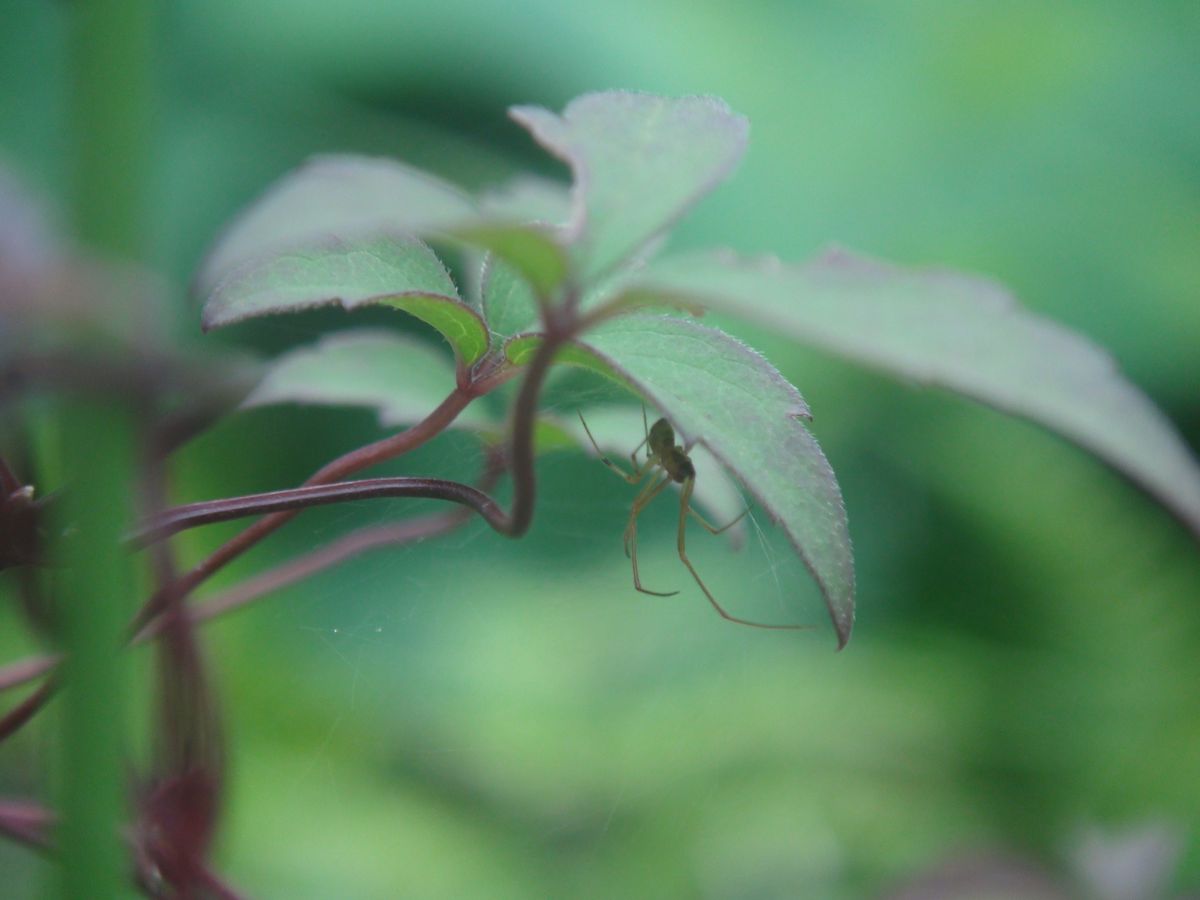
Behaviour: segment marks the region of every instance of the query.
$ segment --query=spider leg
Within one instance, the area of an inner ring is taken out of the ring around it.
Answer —
[[[689,505],[688,512],[710,533],[714,535],[719,535],[735,525],[743,519],[749,513],[749,506],[745,509],[735,518],[723,526],[715,527],[710,523],[693,507]]]
[[[669,477],[664,475],[657,481],[653,480],[644,486],[635,498],[631,506],[630,516],[623,536],[625,553],[628,559],[631,555],[631,543],[636,545],[636,521],[641,512],[670,482]]]
[[[768,624],[758,623],[731,615],[722,607],[709,590],[688,558],[686,552],[686,528],[687,516],[690,509],[690,499],[694,488],[695,478],[689,478],[684,484],[681,494],[681,503],[678,530],[678,555],[716,612],[725,620],[753,627],[774,630],[808,630],[811,626],[784,624]]]
[[[648,449],[646,462],[638,464],[637,455],[638,451],[649,444],[649,430],[644,401],[642,407],[644,434],[643,440],[636,445],[630,455],[630,458],[635,471],[648,471],[652,464],[652,458]]]
[[[675,595],[679,591],[661,592],[648,589],[641,584],[637,560],[637,518],[642,510],[670,484],[670,477],[664,476],[657,481],[649,483],[639,494],[632,506],[629,522],[624,535],[626,554],[631,559],[633,576],[635,589],[646,594],[665,597]]]
[[[602,463],[629,484],[637,484],[641,482],[650,468],[650,459],[645,464],[639,465],[636,458],[636,453],[644,444],[645,440],[636,447],[631,455],[631,460],[635,471],[630,473],[617,464],[612,462],[602,451],[595,440],[581,413],[577,413],[591,443]]]

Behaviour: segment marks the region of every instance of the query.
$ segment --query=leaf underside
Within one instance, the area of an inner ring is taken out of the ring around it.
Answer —
[[[357,329],[332,333],[312,345],[293,350],[273,360],[260,383],[242,403],[242,409],[285,403],[372,408],[384,428],[415,424],[427,416],[455,388],[455,371],[450,359],[427,342],[401,334],[382,330]],[[468,406],[454,422],[454,427],[485,431],[491,424],[477,406]]]
[[[804,265],[784,265],[773,259],[742,259],[728,253],[697,253],[658,261],[641,274],[627,296],[639,302],[688,300],[766,326],[776,332],[918,384],[947,388],[1008,413],[1028,418],[1071,440],[1131,479],[1200,537],[1200,468],[1166,417],[1119,372],[1110,356],[1089,340],[1049,320],[1022,309],[1005,289],[983,278],[940,270],[905,269],[836,249]]]
[[[632,386],[673,423],[681,438],[705,445],[781,525],[820,587],[842,646],[849,640],[854,614],[854,568],[844,506],[833,471],[803,421],[810,414],[801,396],[764,358],[726,334],[686,319],[634,314],[615,319],[586,334],[555,361],[586,366]],[[526,352],[536,339],[518,339]]]

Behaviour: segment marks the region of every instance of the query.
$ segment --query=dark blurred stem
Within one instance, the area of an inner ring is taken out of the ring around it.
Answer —
[[[6,495],[11,495],[20,489],[22,485],[12,469],[3,456],[0,456],[0,489]]]
[[[3,716],[0,720],[0,744],[16,732],[35,716],[48,702],[57,690],[57,679],[49,678],[23,701]]]
[[[62,661],[62,656],[55,654],[27,658],[0,668],[0,692],[17,687],[41,677],[56,668]]]
[[[474,394],[457,387],[426,419],[405,431],[357,449],[334,460],[317,471],[305,482],[307,486],[329,484],[361,470],[386,461],[417,448],[444,430],[474,398]],[[224,544],[179,579],[174,586],[181,601],[206,579],[296,516],[303,507],[295,506],[267,515]],[[162,609],[165,598],[157,591],[135,616],[133,631],[139,630]]]
[[[137,848],[139,858],[148,858],[182,898],[195,896],[207,871],[206,858],[214,834],[223,791],[225,750],[220,720],[193,621],[175,587],[178,573],[169,543],[157,542],[150,549],[150,561],[159,593],[165,598],[160,620],[164,639],[157,645],[157,682],[159,727],[154,730],[156,759],[139,811],[141,826],[134,833],[143,844]],[[151,519],[165,508],[168,487],[163,448],[153,432],[144,438],[141,515]]]
[[[62,847],[61,897],[119,897],[127,886],[128,867],[118,825],[124,818],[123,792],[125,771],[123,757],[126,691],[122,650],[132,584],[132,561],[122,548],[122,536],[132,517],[128,511],[135,453],[133,421],[120,395],[65,400],[57,406],[57,452],[72,489],[65,492],[56,522],[55,560],[60,566],[58,595],[63,598],[62,639],[66,659],[63,670],[62,826],[57,833]],[[152,113],[154,26],[158,4],[150,0],[87,0],[66,5],[69,34],[69,113],[71,130],[73,214],[76,237],[95,251],[123,259],[143,258],[145,229],[145,186],[153,158],[150,139]]]
[[[468,509],[452,513],[427,516],[390,525],[370,527],[356,531],[333,543],[276,567],[237,585],[191,608],[188,613],[193,622],[202,623],[240,609],[258,599],[354,557],[375,549],[398,546],[441,535],[461,526],[470,516]],[[134,639],[135,644],[151,639],[161,632],[163,619],[152,620]]]
[[[0,800],[0,835],[5,835],[34,849],[45,851],[52,849],[51,830],[55,824],[55,817],[50,811],[35,803],[24,801]]]

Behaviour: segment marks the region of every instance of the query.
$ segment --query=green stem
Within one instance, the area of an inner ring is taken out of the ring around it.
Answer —
[[[155,4],[150,0],[78,0],[71,4],[71,106],[73,153],[74,220],[77,237],[95,249],[120,258],[139,259],[145,255],[145,182],[152,158],[149,139],[153,86],[151,69]]]
[[[134,582],[129,554],[122,547],[122,537],[130,519],[129,500],[134,448],[130,439],[133,424],[121,411],[90,400],[61,403],[62,455],[72,476],[53,532],[62,535],[55,557],[60,569],[55,585],[61,616],[61,645],[64,652],[63,683],[62,827],[62,897],[119,897],[128,881],[128,866],[119,833],[125,819],[123,747],[128,689],[122,651]]]
[[[128,893],[130,865],[121,840],[126,772],[122,757],[128,691],[121,653],[134,580],[131,559],[121,548],[121,537],[131,520],[129,495],[134,482],[135,420],[119,397],[65,399],[57,409],[57,451],[67,483],[57,524],[58,600],[62,612],[64,748],[62,760],[61,893],[63,897],[116,897]],[[151,65],[155,3],[150,0],[78,0],[70,5],[70,118],[73,158],[73,214],[77,239],[103,254],[124,259],[142,258],[146,233],[144,180],[150,168]]]

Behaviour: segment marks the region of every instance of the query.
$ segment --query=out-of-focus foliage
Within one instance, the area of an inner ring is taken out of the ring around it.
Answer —
[[[543,458],[538,518],[528,539],[510,544],[477,524],[440,540],[374,556],[291,589],[206,632],[232,735],[231,796],[217,861],[237,884],[260,897],[524,896],[875,897],[965,853],[1001,851],[1040,859],[1039,869],[1065,879],[1081,833],[1165,822],[1185,847],[1169,890],[1200,887],[1200,653],[1200,561],[1182,529],[1098,464],[1041,432],[946,397],[913,392],[758,333],[743,331],[803,391],[846,497],[859,567],[859,622],[853,646],[835,657],[827,639],[736,629],[715,617],[673,557],[673,503],[648,511],[641,526],[646,580],[683,593],[665,600],[634,594],[619,539],[631,495],[593,459],[566,453]],[[159,165],[153,172],[158,267],[182,287],[218,226],[269,182],[316,151],[391,155],[474,188],[542,159],[502,110],[517,101],[559,109],[570,96],[603,86],[720,95],[753,122],[750,154],[736,176],[688,220],[675,246],[724,243],[799,259],[831,239],[904,263],[935,263],[987,272],[1013,287],[1024,303],[1093,337],[1200,444],[1200,88],[1200,17],[1191,4],[896,3],[552,3],[211,0],[173,5],[165,23]],[[379,434],[371,414],[268,408],[241,413],[184,449],[174,469],[180,501],[292,485],[333,454]],[[57,6],[4,0],[0,41],[0,156],[43,194],[65,195],[61,103],[62,37]],[[815,588],[804,610],[780,605],[806,578],[762,513],[742,554],[702,535],[688,547],[717,597],[740,601],[757,618],[821,617]],[[421,328],[385,311],[323,311],[204,338],[181,290],[170,320],[194,349],[233,343],[273,353],[343,325]],[[226,582],[351,527],[418,509],[399,504],[309,513],[226,576]],[[471,478],[481,463],[477,441],[450,435],[405,461],[399,471]],[[27,793],[53,726],[46,721],[0,753],[0,792]],[[0,843],[0,870],[13,897],[37,895],[43,864]],[[571,376],[550,395],[569,405],[610,397],[595,379]],[[0,654],[13,658],[24,641],[6,597],[0,612]],[[229,532],[223,525],[180,540],[188,560]],[[262,455],[268,439],[289,446],[288,456]]]

